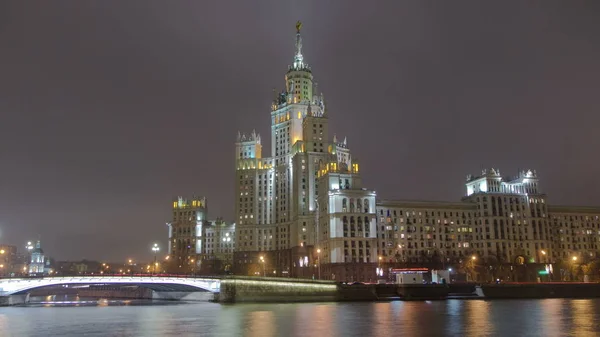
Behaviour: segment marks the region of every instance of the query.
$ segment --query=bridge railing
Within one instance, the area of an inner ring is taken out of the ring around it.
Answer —
[[[220,276],[205,276],[201,275],[179,274],[149,274],[113,273],[109,274],[105,273],[87,273],[83,274],[63,275],[57,275],[31,276],[27,275],[10,277],[11,276],[0,276],[0,280],[3,279],[38,279],[53,278],[76,277],[138,277],[149,278],[164,277],[187,278],[194,279],[198,278],[203,279],[220,279],[224,277]]]

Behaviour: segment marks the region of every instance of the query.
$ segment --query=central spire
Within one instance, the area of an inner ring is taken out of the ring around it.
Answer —
[[[302,27],[302,23],[299,21],[297,21],[296,26],[296,38],[294,64],[294,68],[297,69],[303,68],[304,65],[303,60],[303,56],[301,51],[302,49],[302,38],[300,32]]]

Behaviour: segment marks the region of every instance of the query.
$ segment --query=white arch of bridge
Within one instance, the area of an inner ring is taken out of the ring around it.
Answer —
[[[10,278],[0,279],[0,296],[5,296],[27,292],[34,289],[50,286],[65,285],[137,285],[142,286],[153,285],[169,285],[184,286],[198,289],[200,291],[208,291],[217,294],[220,290],[220,280],[208,278],[172,277],[166,277],[158,276],[154,277],[128,276],[74,276],[72,277],[55,277],[33,278]]]

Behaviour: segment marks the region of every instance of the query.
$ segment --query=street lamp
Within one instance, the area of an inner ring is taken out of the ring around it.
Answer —
[[[575,281],[575,270],[576,266],[575,263],[577,262],[578,258],[577,256],[572,256],[572,265],[570,269],[571,269],[571,280],[574,281]]]
[[[160,250],[158,244],[156,243],[155,242],[152,248],[153,253],[154,251],[154,272],[156,275],[157,258],[156,256],[159,250]]]
[[[260,256],[260,262],[262,263],[263,267],[263,277],[266,277],[265,265],[265,261],[264,256]]]
[[[321,273],[320,258],[321,249],[317,249],[318,259],[318,278],[320,281],[321,277]]]

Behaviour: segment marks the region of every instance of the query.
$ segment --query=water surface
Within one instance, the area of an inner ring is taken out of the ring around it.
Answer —
[[[0,336],[232,336],[246,336],[259,337],[282,336],[314,337],[329,336],[546,336],[600,336],[600,300],[579,300],[548,299],[544,300],[457,300],[422,302],[337,303],[284,304],[247,304],[223,305],[212,303],[188,303],[164,305],[144,305],[140,302],[89,303],[83,306],[75,304],[48,304],[0,308]]]

